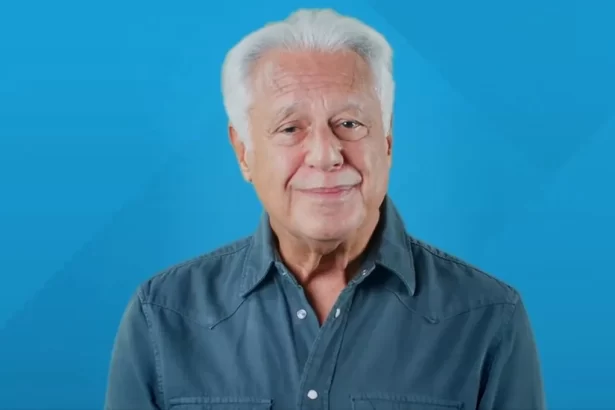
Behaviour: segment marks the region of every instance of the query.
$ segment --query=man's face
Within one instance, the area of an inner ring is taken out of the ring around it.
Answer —
[[[247,151],[231,127],[231,138],[245,178],[252,181],[258,196],[273,222],[295,236],[322,241],[343,240],[360,228],[369,212],[376,212],[386,193],[391,162],[391,137],[384,135],[381,107],[368,64],[357,54],[349,52],[327,53],[313,51],[307,52],[290,52],[276,51],[265,55],[256,67],[253,79],[254,103],[249,114],[251,129],[251,148]]]

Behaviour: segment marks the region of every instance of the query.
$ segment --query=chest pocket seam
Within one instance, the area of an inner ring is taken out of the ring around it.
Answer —
[[[365,393],[361,394],[351,395],[352,410],[390,410],[388,409],[402,410],[463,410],[463,402],[446,399],[442,399],[429,396],[413,395],[405,395],[382,393]]]
[[[176,410],[271,410],[273,402],[271,399],[265,399],[253,397],[230,397],[208,396],[197,396],[195,397],[177,397],[169,399],[169,409]]]

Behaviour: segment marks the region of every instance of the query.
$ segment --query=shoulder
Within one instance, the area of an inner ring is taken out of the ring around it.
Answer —
[[[409,250],[412,254],[417,278],[417,296],[431,315],[444,319],[477,309],[489,308],[497,305],[512,308],[520,301],[520,294],[514,287],[493,275],[466,261],[424,241],[408,235]]]
[[[221,246],[211,251],[173,265],[155,274],[139,286],[137,292],[142,303],[160,309],[164,309],[184,316],[189,319],[197,320],[204,325],[208,325],[217,320],[228,312],[233,310],[240,301],[240,293],[239,286],[244,270],[244,262],[253,237],[249,236]]]

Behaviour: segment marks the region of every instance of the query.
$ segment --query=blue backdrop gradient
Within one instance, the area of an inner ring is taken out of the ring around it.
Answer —
[[[0,409],[93,409],[102,407],[111,347],[122,311],[137,285],[161,269],[252,232],[262,210],[250,186],[242,182],[227,137],[220,91],[220,67],[226,51],[245,34],[300,7],[331,7],[362,19],[386,35],[395,50],[396,90],[394,161],[390,191],[406,221],[410,232],[487,270],[518,288],[525,298],[539,344],[549,405],[553,409],[615,409],[615,302],[611,299],[614,285],[615,219],[615,1],[428,2],[380,0],[278,1],[109,1],[103,2],[24,0],[0,4],[0,375]]]

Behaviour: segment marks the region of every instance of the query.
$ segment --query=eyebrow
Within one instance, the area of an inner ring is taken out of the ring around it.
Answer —
[[[289,116],[295,112],[296,112],[300,104],[299,100],[294,102],[288,105],[286,105],[282,107],[276,111],[274,116],[273,117],[273,122],[277,122]]]
[[[277,122],[291,115],[298,110],[301,104],[301,101],[296,101],[288,105],[282,107],[275,112],[274,118],[274,122]],[[336,111],[340,112],[352,110],[357,111],[363,113],[364,111],[365,104],[361,103],[354,98],[350,97],[347,102]]]
[[[340,108],[343,108],[338,111],[345,111],[354,110],[363,113],[365,110],[365,104],[358,101],[352,98],[349,98],[346,104]]]

